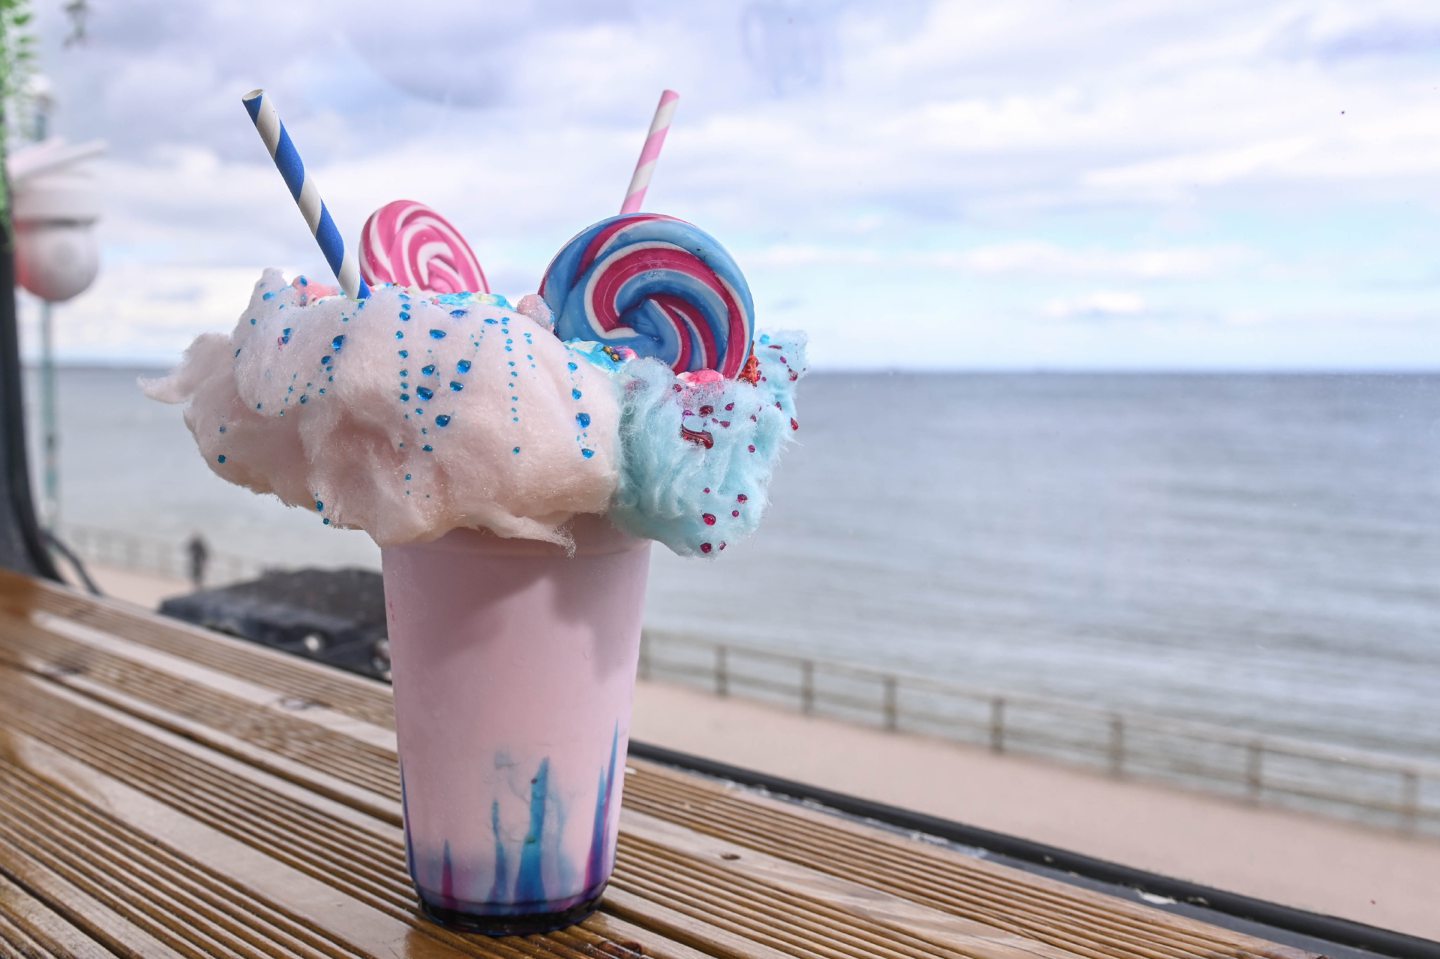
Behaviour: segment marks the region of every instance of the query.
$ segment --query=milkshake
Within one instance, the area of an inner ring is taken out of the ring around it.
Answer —
[[[494,934],[540,931],[576,922],[597,905],[613,865],[650,544],[657,540],[681,555],[715,559],[759,525],[774,465],[798,425],[793,391],[806,369],[803,334],[754,332],[750,292],[734,260],[709,235],[678,219],[649,213],[611,217],[580,232],[553,259],[537,292],[511,301],[478,288],[484,279],[449,222],[410,201],[396,201],[367,223],[362,263],[368,284],[352,295],[268,269],[231,332],[198,337],[172,374],[141,384],[154,399],[178,404],[206,462],[220,477],[313,513],[321,527],[364,529],[382,549],[409,867],[423,911],[446,926]]]
[[[649,543],[620,533],[599,517],[585,517],[573,523],[574,555],[554,545],[457,529],[433,542],[385,548],[383,559],[402,781],[408,866],[427,914],[447,924],[493,934],[537,932],[565,925],[592,911],[609,877],[613,862],[649,557]]]

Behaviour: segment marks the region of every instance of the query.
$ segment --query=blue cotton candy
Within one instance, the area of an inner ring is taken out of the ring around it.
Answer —
[[[794,403],[795,384],[806,371],[804,333],[788,332],[761,336],[754,345],[761,379],[755,384],[732,379],[706,383],[686,381],[659,360],[645,359],[628,362],[619,374],[622,406],[620,433],[622,452],[619,483],[607,514],[615,525],[636,536],[659,540],[679,555],[714,555],[757,528],[768,499],[768,484],[780,453],[798,427]]]

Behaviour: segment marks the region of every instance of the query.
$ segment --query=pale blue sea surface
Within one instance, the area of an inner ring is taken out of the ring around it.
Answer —
[[[769,514],[758,535],[713,560],[681,560],[657,548],[648,611],[650,625],[944,677],[980,687],[1039,693],[1434,759],[1440,755],[1440,375],[821,374],[801,384],[799,441],[781,464]],[[230,486],[209,472],[176,409],[145,400],[134,386],[137,370],[63,369],[60,375],[64,520],[180,541],[200,529],[219,550],[285,563],[378,565],[378,552],[363,534],[324,528],[316,516]]]

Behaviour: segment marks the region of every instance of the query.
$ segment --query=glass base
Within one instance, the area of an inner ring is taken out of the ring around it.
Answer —
[[[525,935],[554,931],[573,925],[583,920],[596,910],[603,895],[605,883],[592,896],[562,911],[504,915],[483,915],[437,906],[420,898],[422,911],[426,917],[440,925],[456,931],[494,936]]]

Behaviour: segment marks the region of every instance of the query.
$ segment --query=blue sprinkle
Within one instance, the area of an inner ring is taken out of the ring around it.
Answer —
[[[431,338],[438,340],[446,337],[446,332],[438,329],[432,329],[428,332]]]
[[[463,309],[457,309],[450,312],[450,316],[457,318],[461,318],[467,316],[467,311]]]
[[[512,453],[515,454],[519,454],[521,450],[519,446],[513,448]]]
[[[509,345],[505,346],[505,351],[508,352],[512,352],[513,348]]]
[[[318,391],[319,395],[325,395],[326,393],[326,389],[321,387]]]
[[[422,447],[422,451],[429,452],[433,452],[433,446],[427,444]]]
[[[332,349],[337,352],[341,350],[345,340],[345,334],[336,335],[332,340]]]
[[[497,320],[490,318],[486,318],[484,321],[485,324],[490,325],[497,325]]]
[[[594,455],[594,451],[590,449],[586,448],[582,448],[581,451],[582,456],[586,459],[591,459]]]
[[[576,400],[581,399],[582,395],[581,391],[577,389],[572,389],[572,398]]]
[[[449,387],[453,392],[458,392],[463,390],[463,384],[456,381],[452,381],[449,383]]]
[[[264,293],[262,299],[267,301],[273,299],[275,295],[274,291]]]
[[[291,328],[284,328],[282,331],[282,342],[288,344],[289,340],[290,341],[292,330]]]
[[[409,354],[408,355],[408,350],[399,350],[398,355],[402,358],[408,358]]]
[[[234,357],[238,357],[240,355],[241,349],[242,348],[237,348],[234,353]]]
[[[408,402],[411,396],[407,393],[401,393],[400,396],[401,400]]]
[[[330,365],[333,359],[331,356],[327,355],[321,358],[320,363],[322,366],[326,366]]]
[[[409,321],[411,317],[408,312],[402,311],[399,315],[400,320],[405,321]]]
[[[299,279],[300,286],[308,286],[308,279],[302,275]]]
[[[405,481],[410,481],[412,478],[412,474],[408,473],[404,476]]]
[[[424,366],[421,370],[421,374],[427,376],[434,375],[436,371],[436,366],[433,364]]]
[[[421,386],[416,389],[416,393],[420,396],[421,399],[428,401],[433,397],[433,391],[427,387]]]
[[[408,370],[401,370],[400,372],[400,376],[403,377],[408,377]]]
[[[398,340],[403,340],[404,336],[403,331],[397,330],[394,337]]]
[[[513,419],[512,417],[512,423],[518,423],[519,421],[518,417],[514,417]]]
[[[218,430],[219,434],[223,434],[227,432],[227,426],[221,425]]]
[[[323,518],[322,521],[323,525],[327,525],[326,526],[330,525],[330,520],[327,518]]]
[[[570,371],[574,371],[578,370],[577,364],[573,362],[568,362],[567,366]]]
[[[257,321],[254,317],[249,320],[251,326],[256,325]]]
[[[303,405],[308,403],[308,395],[302,394],[299,399],[299,403]]]
[[[583,429],[588,428],[591,422],[591,418],[589,414],[583,412],[576,414],[576,420],[579,426]]]
[[[323,511],[324,507],[323,501],[317,499],[315,502],[315,509],[318,511]]]
[[[448,415],[440,415],[435,418],[436,425],[443,428],[447,426],[452,418]]]
[[[513,361],[508,361],[508,366],[512,367],[516,367],[516,362],[512,360]]]
[[[263,403],[258,403],[257,401],[256,408],[257,410],[261,410],[263,406]]]
[[[425,410],[421,407],[416,407],[415,410],[416,415],[423,415]]]
[[[457,373],[464,374],[469,372],[472,366],[471,361],[463,359],[457,362]]]
[[[226,462],[227,458],[225,454],[220,454],[217,458],[218,463],[223,464]]]

